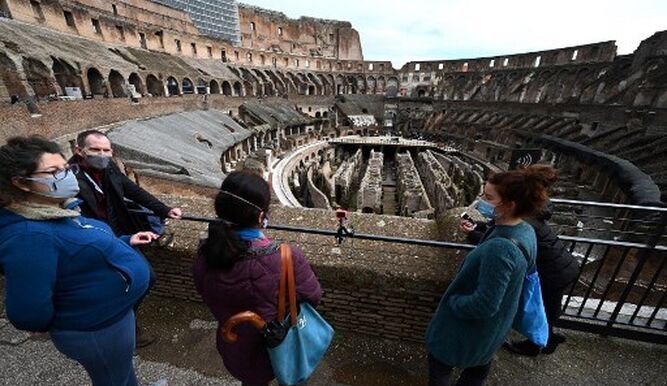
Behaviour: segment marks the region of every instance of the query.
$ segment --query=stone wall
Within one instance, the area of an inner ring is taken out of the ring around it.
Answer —
[[[501,165],[507,162],[513,148],[520,147],[549,149],[568,158],[578,159],[578,166],[573,171],[573,176],[583,175],[578,169],[601,171],[623,191],[623,195],[611,194],[608,199],[627,199],[629,203],[654,202],[664,198],[664,193],[667,189],[667,182],[661,174],[667,164],[667,156],[663,150],[667,142],[667,111],[659,109],[652,111],[646,109],[605,106],[536,106],[530,107],[520,103],[498,103],[491,106],[478,102],[442,102],[435,105],[429,104],[430,112],[422,112],[411,105],[412,114],[419,114],[420,120],[426,124],[421,135],[447,143],[455,142],[458,149],[471,153],[480,149],[482,158],[489,156],[497,160]]]
[[[329,200],[325,194],[319,189],[318,189],[313,180],[314,168],[310,167],[307,172],[307,192],[309,199],[309,203],[313,208],[317,208],[322,209],[331,210],[331,206]]]
[[[373,150],[371,150],[368,161],[367,162],[366,171],[361,181],[359,190],[357,194],[357,209],[366,212],[368,208],[373,212],[380,214],[382,213],[382,188],[383,178],[382,174],[383,168],[384,154]]]
[[[319,309],[336,330],[356,331],[389,339],[423,342],[425,329],[443,293],[456,271],[463,256],[451,250],[359,240],[348,240],[339,245],[329,236],[308,235],[297,232],[282,232],[267,230],[268,237],[288,242],[302,249],[307,257],[323,288],[323,297]],[[192,283],[191,266],[200,239],[206,237],[206,224],[173,220],[168,226],[175,234],[174,246],[166,248],[147,248],[145,252],[157,275],[157,281],[152,294],[196,301],[201,301]],[[350,213],[350,221],[357,232],[425,239],[434,239],[438,231],[434,221],[418,219]],[[315,209],[271,207],[271,223],[276,224],[309,227],[334,230],[338,223],[333,212]],[[196,198],[182,198],[171,195],[160,197],[170,204],[180,206],[191,215],[212,217],[212,199]]]
[[[423,185],[410,153],[396,153],[397,175],[397,192],[400,212],[403,216],[426,217],[433,215],[433,210],[429,198]]]
[[[349,60],[363,60],[362,50],[358,32],[354,30],[349,22],[319,19],[303,17],[299,19],[290,19],[284,13],[241,4],[239,8],[239,15],[243,47],[279,53],[290,53],[313,57],[322,57]]]
[[[177,112],[201,110],[210,107],[237,114],[238,106],[245,100],[241,98],[229,98],[222,96],[213,96],[205,103],[201,97],[195,95],[170,98],[144,98],[134,105],[124,98],[69,101],[60,101],[37,103],[40,115],[33,117],[24,104],[6,105],[0,104],[0,142],[4,142],[9,136],[20,135],[38,134],[51,138],[72,134],[88,129],[117,124],[129,120],[141,119],[165,115]]]
[[[461,199],[461,188],[455,185],[449,175],[441,164],[440,164],[431,151],[427,150],[418,154],[416,164],[419,175],[436,213],[439,215],[456,206],[462,206],[466,204]]]
[[[343,161],[335,172],[333,177],[335,189],[334,196],[336,201],[339,205],[343,202],[346,202],[350,199],[351,189],[358,179],[360,171],[359,171],[362,160],[362,154],[361,149],[358,149],[353,156]]]

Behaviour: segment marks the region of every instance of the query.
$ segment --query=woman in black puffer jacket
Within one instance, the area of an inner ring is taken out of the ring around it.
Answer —
[[[553,331],[553,327],[561,314],[562,305],[561,301],[565,291],[577,278],[579,271],[579,263],[562,242],[547,222],[552,216],[551,210],[547,209],[539,215],[525,220],[534,228],[536,234],[538,251],[537,264],[537,269],[540,279],[542,295],[549,328],[549,338],[546,348],[541,348],[528,340],[507,343],[503,346],[510,351],[520,355],[535,356],[540,353],[547,354],[553,353],[559,344],[565,342],[565,337]],[[474,227],[468,220],[462,220],[459,229],[466,234],[469,242],[477,244],[484,234],[494,226],[493,222],[485,223],[478,221]]]

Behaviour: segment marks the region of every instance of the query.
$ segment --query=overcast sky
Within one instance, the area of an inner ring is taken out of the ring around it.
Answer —
[[[280,11],[292,18],[308,16],[350,21],[360,35],[365,60],[391,60],[396,69],[411,60],[470,58],[528,52],[612,40],[616,41],[619,55],[633,52],[642,40],[661,30],[667,30],[667,0],[437,0],[326,0],[244,0],[240,2]]]

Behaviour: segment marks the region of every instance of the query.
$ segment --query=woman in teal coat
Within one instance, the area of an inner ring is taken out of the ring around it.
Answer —
[[[518,305],[524,277],[529,266],[535,263],[536,251],[536,238],[533,228],[523,220],[543,208],[547,200],[547,188],[555,181],[556,173],[550,166],[536,165],[523,169],[494,174],[487,180],[482,198],[478,201],[477,208],[482,215],[495,220],[496,226],[487,231],[479,245],[466,256],[459,271],[443,296],[427,330],[426,338],[429,355],[429,386],[451,386],[451,374],[454,367],[463,369],[456,386],[483,385],[489,372],[494,354],[499,349],[511,327]],[[511,239],[519,243],[529,253],[529,262],[524,255]]]

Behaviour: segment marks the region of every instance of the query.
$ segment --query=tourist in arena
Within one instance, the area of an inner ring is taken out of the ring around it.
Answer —
[[[0,269],[6,279],[6,316],[17,329],[35,332],[49,332],[55,347],[62,353],[81,364],[88,373],[94,386],[138,386],[132,362],[135,340],[134,304],[148,291],[149,267],[146,261],[132,246],[150,243],[158,236],[152,232],[141,232],[130,236],[116,237],[110,227],[103,222],[83,217],[74,208],[79,200],[74,199],[79,190],[75,174],[78,168],[67,164],[58,145],[39,137],[17,137],[9,139],[0,149]]]
[[[240,312],[253,311],[268,322],[276,318],[278,284],[281,270],[280,244],[267,238],[260,229],[265,226],[271,197],[269,185],[262,177],[250,172],[232,172],[225,179],[215,200],[215,211],[221,222],[210,223],[208,237],[201,245],[193,267],[193,273],[197,290],[221,326],[229,317]],[[247,324],[237,327],[239,338],[236,343],[225,343],[218,334],[217,347],[225,366],[232,375],[241,381],[244,386],[267,386],[274,376],[262,335],[256,328]],[[320,285],[302,251],[292,245],[297,296],[298,302],[307,302],[314,306],[318,305],[321,295]]]
[[[456,385],[483,385],[489,373],[494,354],[503,343],[515,316],[525,275],[529,266],[535,263],[537,252],[536,237],[533,229],[524,219],[542,210],[547,200],[547,189],[555,179],[556,171],[549,166],[535,165],[524,169],[492,174],[484,185],[484,193],[478,204],[479,213],[495,220],[495,227],[483,237],[480,244],[466,256],[459,271],[443,296],[427,330],[426,336],[429,366],[429,386],[452,385],[451,376],[454,367],[464,369]],[[511,239],[517,241],[530,257],[529,262],[520,248]]]
[[[576,280],[579,270],[579,265],[577,261],[547,222],[553,214],[548,207],[536,215],[525,220],[535,229],[537,241],[537,269],[540,279],[541,291],[549,328],[549,338],[546,347],[542,348],[527,339],[519,342],[505,343],[503,347],[519,355],[534,356],[541,354],[552,354],[556,350],[558,345],[565,341],[565,337],[561,334],[554,332],[553,328],[560,316],[562,309],[562,300],[565,290]],[[466,234],[469,241],[474,244],[478,244],[488,229],[494,225],[493,220],[487,223],[478,221],[474,224],[467,220],[462,220],[458,228]]]

